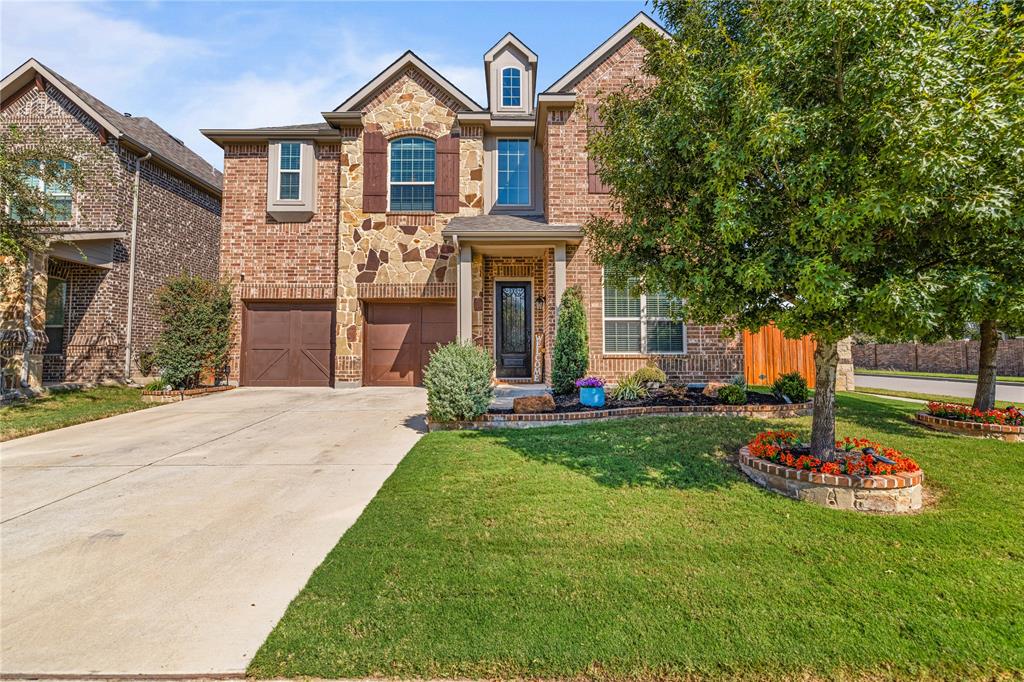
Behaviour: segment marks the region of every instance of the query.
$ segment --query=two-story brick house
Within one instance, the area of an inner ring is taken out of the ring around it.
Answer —
[[[235,280],[240,326],[232,355],[231,380],[246,385],[410,385],[419,383],[430,350],[438,343],[461,337],[488,348],[495,355],[499,381],[544,381],[549,378],[558,302],[567,286],[581,287],[590,319],[590,372],[615,379],[653,360],[677,380],[728,379],[744,371],[741,339],[722,339],[720,328],[691,325],[671,319],[665,296],[634,297],[605,285],[601,266],[590,258],[581,227],[590,215],[611,213],[610,198],[586,153],[587,137],[599,123],[596,113],[601,97],[643,77],[644,50],[633,34],[641,26],[663,29],[641,12],[543,92],[537,94],[537,55],[517,37],[508,33],[483,55],[488,106],[478,104],[410,51],[316,123],[271,128],[203,130],[226,154],[221,272]]]
[[[216,278],[219,274],[221,173],[149,118],[124,115],[32,58],[0,80],[0,124],[96,146],[84,162],[88,187],[44,188],[59,211],[47,252],[31,255],[34,296],[29,296],[34,339],[28,371],[30,383],[70,381],[79,382],[123,381],[138,373],[137,355],[153,346],[160,327],[154,304],[155,291],[170,277],[185,272]],[[5,283],[0,319],[0,355],[4,356],[7,387],[20,380],[26,337],[24,288],[17,276]]]

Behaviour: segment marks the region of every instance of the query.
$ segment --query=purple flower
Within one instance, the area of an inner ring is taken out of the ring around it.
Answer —
[[[576,380],[575,384],[577,388],[599,388],[604,387],[605,381],[601,378],[592,376]]]

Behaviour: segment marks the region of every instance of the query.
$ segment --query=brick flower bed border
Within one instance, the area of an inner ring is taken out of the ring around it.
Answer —
[[[923,472],[865,476],[823,474],[781,465],[750,455],[749,448],[745,446],[739,450],[738,463],[742,471],[755,483],[771,491],[799,500],[804,500],[823,506],[846,510],[876,512],[901,513],[918,510],[922,505],[922,485],[924,478]]]
[[[175,390],[155,391],[143,390],[142,395],[142,401],[147,402],[168,403],[177,402],[215,393],[223,392],[235,388],[232,386],[223,385],[225,386],[214,386],[183,390]]]
[[[504,428],[525,428],[572,424],[659,415],[674,416],[717,416],[752,417],[770,419],[806,416],[811,414],[813,402],[778,405],[757,404],[753,405],[650,406],[618,408],[562,413],[518,414],[487,414],[471,421],[437,422],[427,420],[429,431],[450,430],[480,430]]]
[[[916,421],[929,428],[935,430],[964,436],[997,438],[1010,442],[1024,442],[1024,426],[985,423],[951,419],[935,416],[926,412],[920,412],[915,417]]]

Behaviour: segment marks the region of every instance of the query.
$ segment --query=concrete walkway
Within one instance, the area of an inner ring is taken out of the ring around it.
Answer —
[[[0,673],[7,675],[159,674],[198,675],[242,673],[255,652],[314,569],[352,523],[422,432],[425,395],[421,389],[289,389],[236,390],[10,441],[0,446],[0,539],[2,582],[0,589]]]
[[[880,388],[920,393],[973,399],[975,392],[975,383],[959,380],[937,379],[913,377],[869,375],[857,373],[855,377],[855,383],[858,388]],[[998,383],[996,389],[996,399],[1019,403],[1024,403],[1024,384]]]

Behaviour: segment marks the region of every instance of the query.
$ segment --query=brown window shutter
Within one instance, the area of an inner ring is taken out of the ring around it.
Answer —
[[[381,132],[365,132],[363,136],[363,211],[367,213],[378,213],[387,211],[387,186],[388,182],[387,155],[387,141]]]
[[[610,186],[603,182],[599,176],[596,162],[592,159],[588,158],[587,170],[588,180],[588,193],[593,194],[606,194],[610,192]],[[604,126],[600,116],[599,107],[599,103],[588,103],[587,108],[587,115],[588,137],[592,130],[598,132],[603,131]]]
[[[459,179],[460,172],[459,139],[449,135],[439,138],[436,142],[435,210],[439,213],[457,213],[459,209]]]

